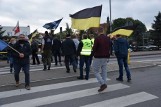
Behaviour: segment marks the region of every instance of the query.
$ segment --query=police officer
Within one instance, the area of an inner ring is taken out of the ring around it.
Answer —
[[[48,66],[48,70],[50,70],[51,64],[52,50],[52,39],[49,35],[47,31],[45,31],[45,35],[43,39],[42,40],[42,54],[43,58],[44,70],[43,68],[44,72],[47,68],[47,64]]]
[[[89,75],[90,63],[90,57],[91,53],[92,45],[91,41],[85,33],[83,36],[83,40],[80,41],[77,52],[78,56],[80,56],[80,64],[79,62],[80,66],[79,64],[80,68],[80,76],[76,78],[78,79],[82,79],[80,80],[84,79],[83,74],[83,67],[85,62],[86,66],[86,74],[85,79],[88,80],[89,79]]]

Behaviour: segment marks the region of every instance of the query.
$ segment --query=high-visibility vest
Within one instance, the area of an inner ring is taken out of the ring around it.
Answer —
[[[92,44],[90,39],[83,39],[82,41],[83,45],[81,53],[81,55],[90,56],[92,48]]]

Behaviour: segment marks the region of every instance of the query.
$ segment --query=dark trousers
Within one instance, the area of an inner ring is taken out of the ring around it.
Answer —
[[[40,63],[37,52],[32,52],[32,54],[33,64],[36,64],[35,59],[37,62],[37,64],[41,64]]]
[[[79,64],[80,70],[80,78],[83,78],[83,68],[85,62],[86,65],[86,74],[85,78],[88,79],[89,77],[90,61],[90,56],[86,56],[82,55],[80,57],[80,64],[79,62],[80,66]]]
[[[73,70],[76,70],[77,66],[75,59],[75,55],[65,55],[65,65],[68,73],[69,70],[70,72],[69,64],[70,66],[70,62],[71,60],[71,64],[73,65]]]
[[[55,64],[56,66],[59,59],[59,63],[61,63],[61,55],[60,51],[54,51],[53,53],[55,61]],[[57,59],[58,57],[58,60]]]
[[[127,61],[127,56],[123,56],[125,57],[117,57],[117,59],[119,67],[119,78],[121,78],[122,80],[123,76],[123,65],[124,67],[126,72],[127,78],[131,78],[130,70],[129,69]]]
[[[22,68],[23,72],[24,70],[25,78],[25,85],[29,85],[30,84],[30,80],[29,67],[29,63],[14,63],[14,68],[15,72],[14,73],[15,81],[18,82],[19,82],[19,74]]]

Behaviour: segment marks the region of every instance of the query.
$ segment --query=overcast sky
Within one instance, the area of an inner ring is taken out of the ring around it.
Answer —
[[[22,26],[28,26],[29,24],[31,32],[33,32],[36,28],[40,32],[44,32],[46,29],[42,27],[45,23],[51,22],[59,19],[63,17],[63,19],[56,31],[57,32],[59,32],[59,27],[63,27],[63,31],[65,28],[67,22],[71,27],[71,19],[68,14],[73,14],[80,10],[100,5],[102,4],[103,8],[102,7],[101,23],[102,23],[106,22],[107,16],[111,15],[110,14],[109,7],[109,0],[0,0],[0,25],[5,26],[16,26],[17,21],[19,21],[19,25]],[[161,0],[111,0],[112,14],[112,20],[116,19],[117,18],[122,18],[131,17],[136,20],[137,19],[144,23],[146,25],[147,29],[151,29],[151,25],[154,21],[154,16],[157,16],[159,11],[161,11]]]

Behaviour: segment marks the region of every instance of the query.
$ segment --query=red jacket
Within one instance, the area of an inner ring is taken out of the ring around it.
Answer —
[[[109,58],[110,56],[110,38],[102,34],[100,35],[95,39],[93,49],[93,53],[95,58]]]

